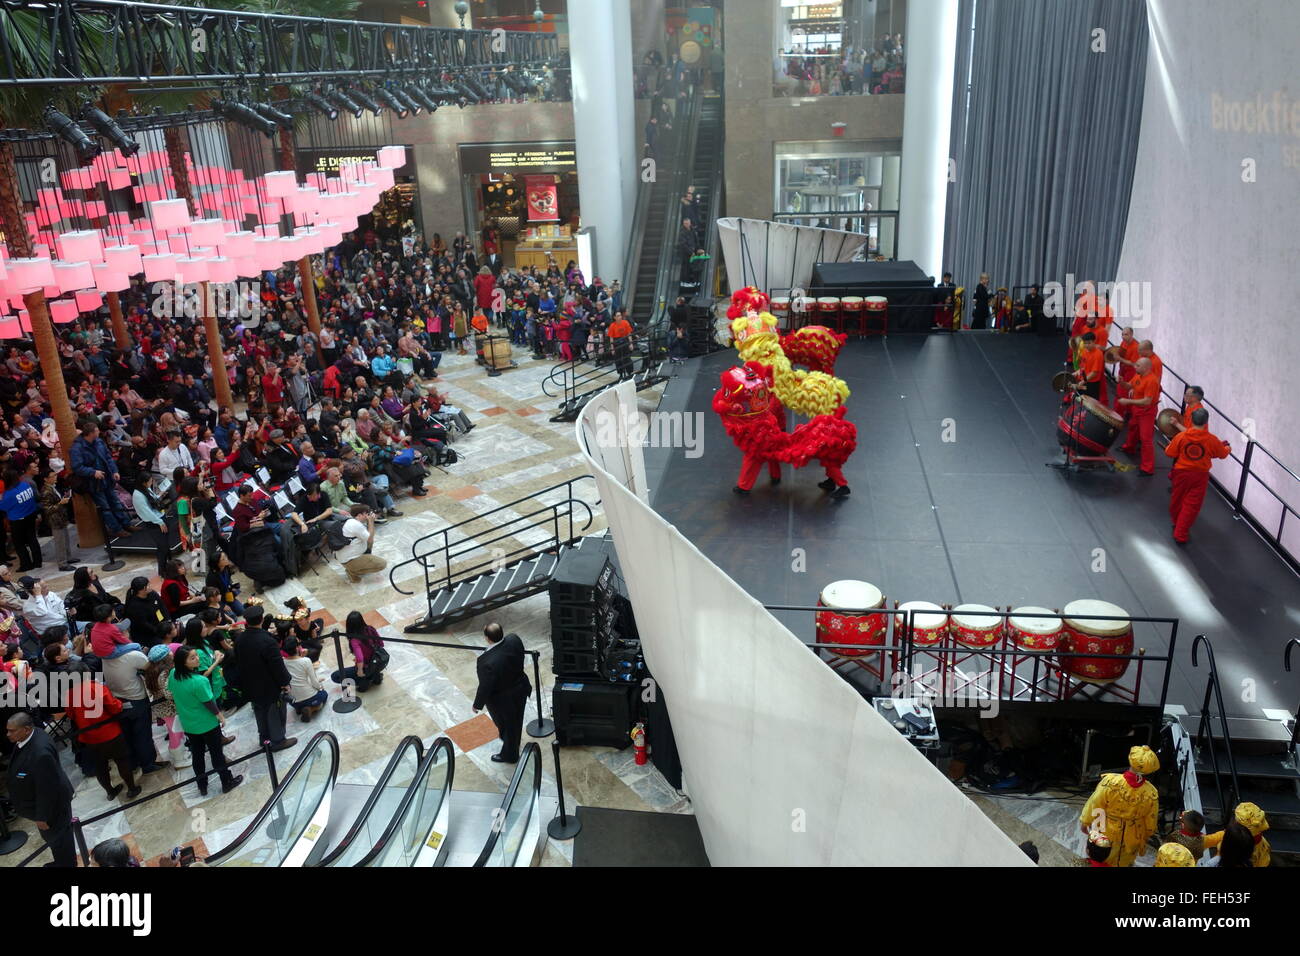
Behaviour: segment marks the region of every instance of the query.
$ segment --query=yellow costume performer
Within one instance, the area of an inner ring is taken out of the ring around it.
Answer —
[[[1255,845],[1251,858],[1251,866],[1256,867],[1269,867],[1271,862],[1271,848],[1263,833],[1270,828],[1265,814],[1255,803],[1243,802],[1238,804],[1234,812],[1235,820],[1247,828],[1255,839]],[[1224,830],[1205,836],[1205,848],[1217,848],[1223,840]]]
[[[1149,747],[1139,746],[1131,749],[1129,755],[1130,770],[1122,774],[1105,774],[1084,807],[1080,819],[1082,831],[1099,830],[1111,841],[1112,850],[1107,862],[1115,866],[1131,866],[1137,857],[1143,855],[1148,840],[1156,832],[1158,819],[1158,796],[1156,788],[1144,778],[1159,769],[1159,759]]]
[[[1155,867],[1194,867],[1196,864],[1191,852],[1187,847],[1177,843],[1165,843],[1159,849],[1156,856]]]
[[[770,367],[774,378],[774,390],[783,406],[810,418],[820,415],[829,415],[846,402],[849,390],[845,382],[823,371],[795,369],[781,344],[775,316],[766,311],[767,297],[751,286],[732,294],[732,307],[728,310],[733,338],[742,362],[756,361]],[[835,341],[834,333],[820,327],[806,327],[792,336],[819,364],[832,366],[840,343]]]

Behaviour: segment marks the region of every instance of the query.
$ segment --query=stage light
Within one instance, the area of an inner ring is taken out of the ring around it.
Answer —
[[[335,89],[330,91],[325,95],[330,101],[346,112],[351,114],[354,118],[359,119],[363,113],[363,108],[349,96],[341,90]]]
[[[396,114],[398,118],[405,118],[410,112],[409,108],[405,105],[389,89],[380,86],[376,91],[376,96]]]
[[[111,118],[99,108],[90,103],[85,103],[81,110],[80,117],[90,123],[100,135],[107,139],[126,157],[132,156],[140,150],[140,144],[134,140]]]
[[[49,104],[44,111],[45,126],[74,148],[80,164],[85,165],[94,160],[102,151],[102,147],[94,141],[69,117]]]
[[[424,107],[422,103],[414,98],[411,94],[409,89],[405,89],[398,87],[393,87],[387,91],[413,115],[418,115]]]
[[[368,92],[356,87],[351,87],[348,94],[359,104],[372,112],[374,116],[379,116],[383,113],[383,108]]]
[[[278,126],[246,105],[225,100],[213,99],[211,103],[212,109],[219,115],[228,120],[232,120],[252,130],[263,133],[269,138],[277,132]]]
[[[313,92],[309,92],[304,95],[304,101],[316,109],[328,119],[332,121],[337,119],[338,114],[338,110],[323,97],[319,93]]]
[[[294,122],[293,117],[265,103],[256,102],[251,105],[254,110],[265,118],[287,129],[292,129]]]
[[[454,85],[457,96],[457,105],[462,109],[467,105],[473,103],[478,103],[481,99],[464,81],[457,81]]]
[[[434,99],[424,88],[417,86],[411,86],[406,88],[407,97],[412,100],[418,102],[431,114],[437,110],[439,104]]]

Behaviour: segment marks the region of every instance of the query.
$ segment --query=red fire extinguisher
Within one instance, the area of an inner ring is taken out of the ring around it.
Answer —
[[[643,722],[638,722],[634,727],[630,734],[635,750],[635,761],[636,765],[645,765],[647,762],[647,752],[645,728]]]

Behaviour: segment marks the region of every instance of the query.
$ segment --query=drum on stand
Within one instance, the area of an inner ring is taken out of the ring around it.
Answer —
[[[1003,619],[994,608],[980,604],[963,604],[953,608],[950,618],[950,633],[957,643],[969,647],[985,648],[996,644],[1003,634]]]
[[[1133,650],[1132,624],[1126,611],[1115,604],[1097,600],[1075,600],[1063,608],[1064,634],[1060,643],[1062,668],[1071,676],[1084,681],[1097,684],[1112,683],[1124,674],[1129,664],[1129,660],[1101,659],[1065,654],[1065,651],[1101,654],[1131,654]],[[1076,615],[1100,618],[1092,620],[1077,619]]]
[[[506,338],[494,338],[485,346],[484,357],[488,366],[495,369],[509,368],[513,366],[511,344]]]
[[[883,296],[869,296],[864,299],[864,315],[862,323],[864,334],[887,334],[888,299]],[[879,329],[873,328],[873,323],[879,322]]]
[[[841,297],[841,310],[843,318],[843,331],[853,334],[860,334],[866,330],[863,320],[865,301],[862,297],[852,296]]]
[[[842,332],[841,301],[839,297],[817,297],[816,302],[820,323],[836,332]]]
[[[1014,609],[1007,621],[1007,635],[1016,646],[1025,650],[1040,651],[1053,651],[1057,649],[1064,633],[1064,625],[1060,617],[1027,617],[1023,615],[1038,614],[1050,615],[1055,613],[1051,609],[1034,606],[1026,606]]]
[[[791,303],[789,297],[773,297],[771,300],[771,307],[772,313],[777,320],[777,326],[778,330],[783,332],[792,330],[790,323],[791,319]]]
[[[862,644],[864,649],[841,648],[827,649],[834,655],[841,657],[856,657],[869,653],[869,645],[883,646],[887,628],[887,617],[884,612],[885,598],[879,589],[867,582],[852,580],[840,580],[827,585],[819,595],[818,606],[828,609],[816,613],[817,638],[819,643],[848,644]],[[872,613],[870,609],[880,609],[879,613]]]
[[[1082,454],[1104,455],[1114,442],[1124,424],[1123,418],[1115,412],[1088,396],[1077,394],[1070,403],[1062,409],[1058,422],[1057,433],[1058,441],[1064,449]]]
[[[791,299],[791,322],[794,329],[802,328],[811,323],[815,323],[815,314],[816,300],[803,296],[799,296]]]
[[[905,612],[912,611],[913,643],[920,646],[940,645],[948,632],[949,624],[949,615],[940,605],[925,601],[910,601],[899,605],[896,610],[895,623],[896,632],[903,633],[908,620]]]

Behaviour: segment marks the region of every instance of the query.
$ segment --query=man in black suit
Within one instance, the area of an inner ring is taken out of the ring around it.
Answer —
[[[244,617],[247,626],[236,640],[234,647],[242,692],[252,705],[260,742],[270,742],[272,751],[280,751],[296,745],[298,739],[285,737],[286,707],[280,694],[288,692],[291,681],[277,642],[269,633],[261,628],[264,612],[261,606],[254,605],[246,608]]]
[[[520,638],[514,633],[503,636],[503,630],[499,623],[493,622],[484,627],[484,635],[490,646],[477,660],[479,685],[472,709],[477,713],[486,705],[489,714],[497,728],[502,742],[502,750],[491,758],[494,762],[513,763],[518,761],[527,698],[532,688],[523,668],[525,652]]]
[[[14,749],[10,759],[8,774],[9,797],[17,814],[34,822],[53,855],[53,861],[47,865],[61,867],[77,867],[77,860],[72,825],[73,786],[60,765],[58,752],[47,734],[34,726],[31,716],[24,711],[12,715],[7,722],[7,736]]]

